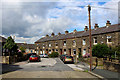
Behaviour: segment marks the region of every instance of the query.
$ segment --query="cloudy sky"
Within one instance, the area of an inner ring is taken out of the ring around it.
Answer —
[[[117,24],[118,22],[118,1],[120,0],[96,0],[98,1],[90,0],[33,0],[2,0],[0,11],[0,33],[1,31],[0,35],[7,37],[11,35],[11,36],[15,36],[15,41],[18,42],[22,42],[33,43],[39,39],[47,34],[49,34],[50,35],[53,31],[56,35],[59,32],[64,33],[65,30],[67,30],[70,32],[71,32],[75,29],[77,29],[77,31],[81,31],[84,30],[84,26],[87,25],[88,25],[88,10],[86,6],[90,4],[92,7],[91,15],[92,21],[92,29],[95,23],[98,23],[100,27],[105,26],[107,20],[110,20],[112,24]]]

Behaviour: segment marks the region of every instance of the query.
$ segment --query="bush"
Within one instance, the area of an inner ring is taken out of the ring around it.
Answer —
[[[51,52],[53,53],[49,54],[49,57],[54,58],[59,56],[59,53],[57,52]]]
[[[92,55],[96,57],[103,57],[107,55],[108,55],[109,49],[107,45],[103,44],[96,44],[98,45],[94,45],[92,49]]]

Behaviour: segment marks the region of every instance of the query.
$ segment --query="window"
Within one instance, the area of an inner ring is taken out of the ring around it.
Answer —
[[[48,46],[51,47],[51,43],[49,43]]]
[[[43,48],[45,48],[45,44],[43,44]]]
[[[66,49],[64,49],[64,54],[66,54]]]
[[[86,42],[84,38],[83,41],[83,45],[86,45]]]
[[[49,50],[49,54],[51,54],[51,50]]]
[[[112,41],[112,37],[111,36],[107,36],[107,43],[111,43]]]
[[[56,49],[56,52],[58,52],[58,49]]]
[[[43,54],[45,54],[45,51],[43,49]]]
[[[40,49],[40,54],[42,54],[42,49]]]
[[[75,56],[76,54],[76,49],[73,49],[73,52]]]
[[[96,43],[97,45],[97,37],[94,37],[93,41],[95,45]]]
[[[73,46],[76,46],[76,42],[77,41],[73,40]]]
[[[86,53],[86,49],[83,49],[83,57]]]
[[[66,41],[65,42],[64,40],[63,45],[66,46]]]
[[[58,43],[56,41],[55,46],[58,46]]]

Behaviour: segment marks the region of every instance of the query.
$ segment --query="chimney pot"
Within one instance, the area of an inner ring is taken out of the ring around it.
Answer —
[[[84,31],[88,31],[88,26],[85,26]]]
[[[47,33],[46,37],[50,36],[48,35]]]
[[[108,28],[111,24],[109,20],[108,19],[106,25]]]
[[[70,33],[66,30],[65,33],[66,34]]]
[[[53,38],[54,34],[54,33],[52,33],[51,35]]]
[[[59,35],[61,35],[60,31],[58,34]]]
[[[76,33],[78,31],[76,29],[72,32]]]
[[[98,24],[96,23],[94,27],[95,29],[99,28]]]

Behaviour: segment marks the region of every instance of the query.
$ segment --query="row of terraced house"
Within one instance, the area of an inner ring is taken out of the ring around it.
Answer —
[[[53,33],[52,32],[51,36],[47,35],[45,37],[41,38],[35,42],[36,50],[37,53],[40,54],[51,54],[53,52],[57,52],[61,55],[62,54],[67,54],[73,56],[77,54],[78,54],[78,56],[82,55],[83,56],[87,53],[89,53],[90,46],[89,45],[89,31],[88,26],[85,26],[84,31],[80,31],[74,30],[73,32],[69,33],[69,31],[65,31],[65,34],[61,34],[59,31],[58,35],[56,35]],[[98,24],[95,24],[94,29],[91,30],[92,34],[92,46],[97,44],[99,43],[103,44],[103,43],[113,47],[120,45],[120,29],[119,24],[115,24],[111,25],[110,21],[107,21],[106,25],[103,27],[99,27]]]

